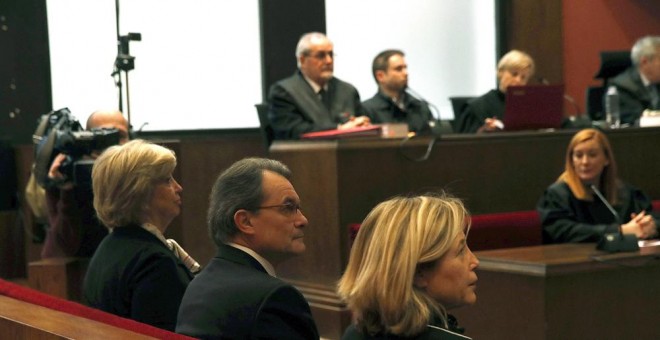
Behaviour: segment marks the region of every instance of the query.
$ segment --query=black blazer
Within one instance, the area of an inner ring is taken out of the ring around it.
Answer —
[[[581,200],[574,196],[567,184],[563,181],[553,183],[544,192],[537,205],[542,225],[543,235],[543,243],[590,242],[598,242],[604,234],[618,232],[620,224],[606,206],[597,197],[592,201]],[[614,207],[623,223],[629,222],[632,213],[638,213],[644,210],[648,213],[652,213],[651,199],[639,189],[626,183],[621,183],[619,190],[619,202]]]
[[[223,245],[218,249],[218,254],[195,278],[188,287],[182,301],[179,312],[176,332],[201,339],[318,339],[319,335],[311,314],[309,306],[302,294],[291,285],[277,278],[268,275],[264,268],[250,255],[234,247]]]
[[[460,330],[453,329],[449,330],[439,326],[430,324],[426,327],[422,333],[410,337],[406,337],[390,334],[380,334],[372,335],[361,333],[354,324],[351,324],[344,333],[341,339],[344,340],[417,340],[471,340],[471,338],[462,334],[462,329]]]
[[[326,107],[300,72],[298,70],[293,76],[279,81],[269,88],[269,107],[268,116],[274,132],[274,139],[298,139],[300,135],[308,132],[335,129],[338,124],[346,122],[352,116],[359,116],[363,115],[359,94],[356,88],[352,85],[336,78],[332,78],[328,84],[327,96],[329,96],[330,108]]]
[[[470,100],[456,123],[456,131],[460,133],[476,133],[480,127],[484,124],[486,118],[496,118],[502,120],[505,112],[505,94],[497,89],[493,89],[480,97]]]
[[[184,264],[154,235],[137,225],[116,228],[102,241],[91,260],[84,280],[83,295],[84,304],[117,315],[165,329],[173,331],[175,327],[178,308],[184,292],[193,276]]]
[[[409,130],[418,133],[430,133],[429,121],[434,119],[427,103],[419,100],[405,93],[403,95],[404,110],[402,110],[386,95],[379,91],[371,98],[362,103],[365,113],[370,119],[372,123],[376,124],[387,123],[404,122],[408,124]]]

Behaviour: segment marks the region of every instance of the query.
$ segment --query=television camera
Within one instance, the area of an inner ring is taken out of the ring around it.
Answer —
[[[79,122],[66,107],[43,115],[33,138],[36,145],[35,173],[38,183],[44,187],[51,187],[66,182],[71,182],[75,185],[91,185],[91,169],[94,163],[93,156],[110,146],[118,144],[120,139],[119,131],[114,128],[95,128],[88,131],[84,130]],[[56,156],[61,153],[67,155],[66,160],[61,163],[59,170],[65,177],[61,180],[55,181],[48,178],[48,172]]]

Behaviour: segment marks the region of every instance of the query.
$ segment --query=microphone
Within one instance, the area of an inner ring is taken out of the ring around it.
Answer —
[[[437,121],[440,121],[440,115],[439,111],[435,105],[431,103],[426,100],[418,93],[409,87],[406,87],[405,91],[414,98],[420,101],[429,106],[431,112],[434,117]]]
[[[406,87],[405,92],[414,98],[420,101],[428,106],[434,119],[428,123],[432,133],[436,136],[440,136],[444,133],[452,133],[453,129],[445,122],[444,124],[441,120],[440,113],[437,107],[433,104],[426,100],[418,93],[409,87]]]
[[[637,237],[633,234],[623,234],[621,226],[621,220],[619,215],[597,188],[594,184],[591,184],[590,188],[599,199],[607,208],[615,218],[615,220],[618,225],[618,233],[611,233],[603,235],[603,238],[598,243],[596,249],[608,252],[617,252],[638,251],[639,249]]]
[[[581,116],[582,112],[579,106],[572,96],[569,95],[565,93],[563,95],[564,100],[565,100],[569,103],[570,103],[575,112],[575,116]],[[547,79],[543,77],[539,77],[538,80],[541,84],[546,85],[550,85],[550,83]]]

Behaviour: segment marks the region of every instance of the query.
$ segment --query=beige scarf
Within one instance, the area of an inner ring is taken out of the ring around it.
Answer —
[[[141,227],[153,234],[171,250],[177,258],[179,258],[187,267],[191,273],[196,274],[202,269],[199,263],[192,258],[174,239],[166,239],[158,228],[154,225],[148,223],[144,223]]]

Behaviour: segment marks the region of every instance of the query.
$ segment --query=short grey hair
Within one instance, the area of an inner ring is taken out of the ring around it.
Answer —
[[[322,41],[327,41],[332,43],[328,37],[324,34],[319,32],[312,32],[303,34],[299,40],[297,45],[295,54],[298,66],[300,68],[300,57],[307,54],[310,50],[312,45],[316,44]]]
[[[528,68],[530,69],[530,76],[534,74],[535,70],[535,64],[533,59],[530,55],[525,52],[518,50],[514,49],[502,56],[498,63],[497,68],[498,73],[506,70],[511,71],[522,70]]]
[[[650,36],[645,36],[637,40],[631,50],[631,60],[634,66],[639,66],[642,57],[651,57],[656,55],[657,51],[660,47],[660,36],[652,36],[648,35]]]
[[[286,165],[276,160],[261,158],[245,158],[235,163],[220,174],[213,186],[209,201],[209,208],[207,216],[207,220],[210,236],[217,246],[229,242],[239,231],[234,222],[234,215],[238,210],[243,209],[256,212],[263,201],[263,175],[265,171],[271,171],[284,177],[291,181],[291,172]]]

